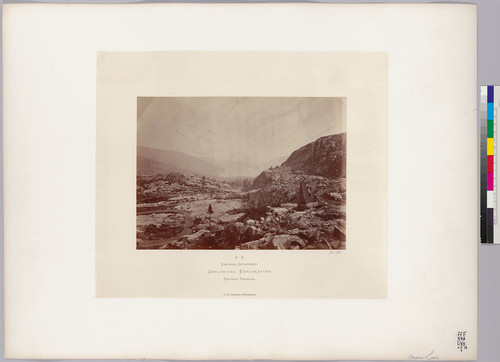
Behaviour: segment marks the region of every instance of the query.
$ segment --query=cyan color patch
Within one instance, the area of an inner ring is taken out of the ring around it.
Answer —
[[[488,103],[487,106],[487,120],[494,120],[494,103]]]

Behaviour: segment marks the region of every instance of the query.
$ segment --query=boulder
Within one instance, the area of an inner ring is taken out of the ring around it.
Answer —
[[[341,244],[341,241],[340,240],[332,239],[330,240],[329,241],[329,242],[333,249],[339,249]]]
[[[160,247],[160,249],[189,249],[190,247],[190,245],[186,244],[186,243],[175,240],[173,241],[171,241]]]
[[[300,220],[297,224],[297,226],[301,229],[306,230],[304,229],[309,229],[310,227],[310,225],[308,221],[306,220]]]
[[[277,235],[272,238],[272,242],[275,248],[278,249],[290,249],[290,248],[295,245],[300,247],[298,248],[303,248],[307,245],[306,244],[302,239],[295,235],[281,234],[282,235]]]
[[[315,228],[311,227],[305,231],[306,239],[312,242],[316,241],[319,237],[320,236],[320,232],[318,228]]]
[[[322,225],[322,222],[321,221],[317,219],[313,219],[311,222],[311,225],[315,227],[318,227]]]
[[[302,217],[303,213],[301,212],[296,212],[292,213],[289,217],[291,222],[295,223],[299,221]]]
[[[195,226],[192,228],[194,233],[195,233],[201,230],[208,230],[214,232],[224,229],[224,227],[223,225],[211,223],[212,224],[206,223],[202,223],[204,224],[199,224]]]
[[[300,248],[302,248],[306,247],[306,242],[302,239],[300,237],[291,235],[290,242],[291,246],[296,246]]]
[[[207,230],[200,230],[196,232],[196,233],[188,235],[185,235],[179,238],[178,241],[183,242],[188,242],[188,243],[196,241],[205,236],[210,235],[210,232]]]
[[[255,226],[249,226],[244,224],[240,222],[236,222],[228,225],[224,228],[220,225],[214,225],[215,241],[216,239],[217,248],[224,249],[233,249],[237,246],[244,244],[250,241],[261,239],[263,237],[263,233],[260,229]]]
[[[259,240],[255,240],[253,241],[247,242],[240,245],[240,249],[245,250],[250,250],[259,249],[258,247],[261,241]]]
[[[208,230],[209,226],[209,224],[202,223],[197,225],[192,228],[193,232],[195,233],[201,230]]]
[[[275,249],[274,245],[271,241],[270,238],[261,238],[263,239],[256,240],[241,244],[240,248],[243,250],[247,250],[266,249]]]
[[[207,229],[213,232],[218,232],[223,230],[224,228],[224,226],[220,224],[211,224]]]
[[[341,211],[339,208],[333,207],[327,207],[318,212],[317,216],[323,220],[327,221],[329,220],[333,220],[340,219],[344,217],[345,217],[345,212]]]
[[[190,246],[189,248],[203,248],[207,245],[205,245],[208,241],[209,237],[211,236],[211,232],[207,230],[199,230],[199,231],[193,234],[189,235],[185,235],[179,238],[177,242],[186,244]]]
[[[258,233],[259,235],[259,231],[255,226],[251,226],[247,228],[245,234],[244,234],[247,239],[250,240],[260,239],[261,236],[262,237],[261,233],[257,238]]]
[[[237,222],[233,224],[234,226],[234,227],[239,234],[242,235],[246,232],[247,228],[242,222]]]
[[[289,210],[292,210],[296,208],[297,206],[297,204],[295,203],[285,203],[281,205],[283,207]]]
[[[272,208],[275,215],[280,216],[286,215],[289,211],[287,208],[281,207]]]
[[[325,243],[319,242],[314,245],[315,250],[316,249],[331,249],[331,247],[329,244],[328,247]]]
[[[317,246],[324,245],[326,249],[333,249],[332,245],[330,244],[328,240],[322,239],[322,241],[321,239],[317,245],[319,245]]]
[[[272,242],[276,249],[287,249],[290,247],[289,236],[290,235],[277,235],[273,237]]]
[[[345,221],[341,220],[340,219],[337,223],[337,224],[334,229],[333,234],[336,238],[342,241],[346,241],[346,234]]]
[[[338,201],[342,201],[343,198],[341,193],[337,193],[331,192],[328,194],[333,200]]]

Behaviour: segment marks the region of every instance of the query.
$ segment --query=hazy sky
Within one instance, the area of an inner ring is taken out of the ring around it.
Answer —
[[[139,97],[138,102],[138,145],[141,146],[182,152],[193,156],[221,160],[228,160],[258,164],[283,156],[287,156],[296,149],[323,136],[346,131],[346,98],[340,98],[251,97],[167,97],[151,98]]]

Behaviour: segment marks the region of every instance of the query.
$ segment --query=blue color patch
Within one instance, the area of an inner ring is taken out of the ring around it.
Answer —
[[[494,120],[494,103],[488,103],[487,106],[487,120]]]
[[[489,103],[493,103],[494,101],[494,86],[488,86],[487,89],[487,102]]]

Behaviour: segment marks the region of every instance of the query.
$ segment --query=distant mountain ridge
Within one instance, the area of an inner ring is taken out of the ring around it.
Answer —
[[[287,155],[255,165],[248,163],[229,160],[219,160],[192,156],[178,151],[164,150],[153,148],[138,146],[137,151],[137,171],[144,175],[149,175],[162,174],[172,172],[191,173],[224,179],[241,178],[253,178],[263,170],[273,166],[277,166],[287,159]]]
[[[201,159],[176,151],[163,150],[139,146],[137,149],[137,171],[144,175],[152,175],[160,173],[178,172],[187,173],[193,173],[211,177],[215,177],[224,171],[222,168]]]

